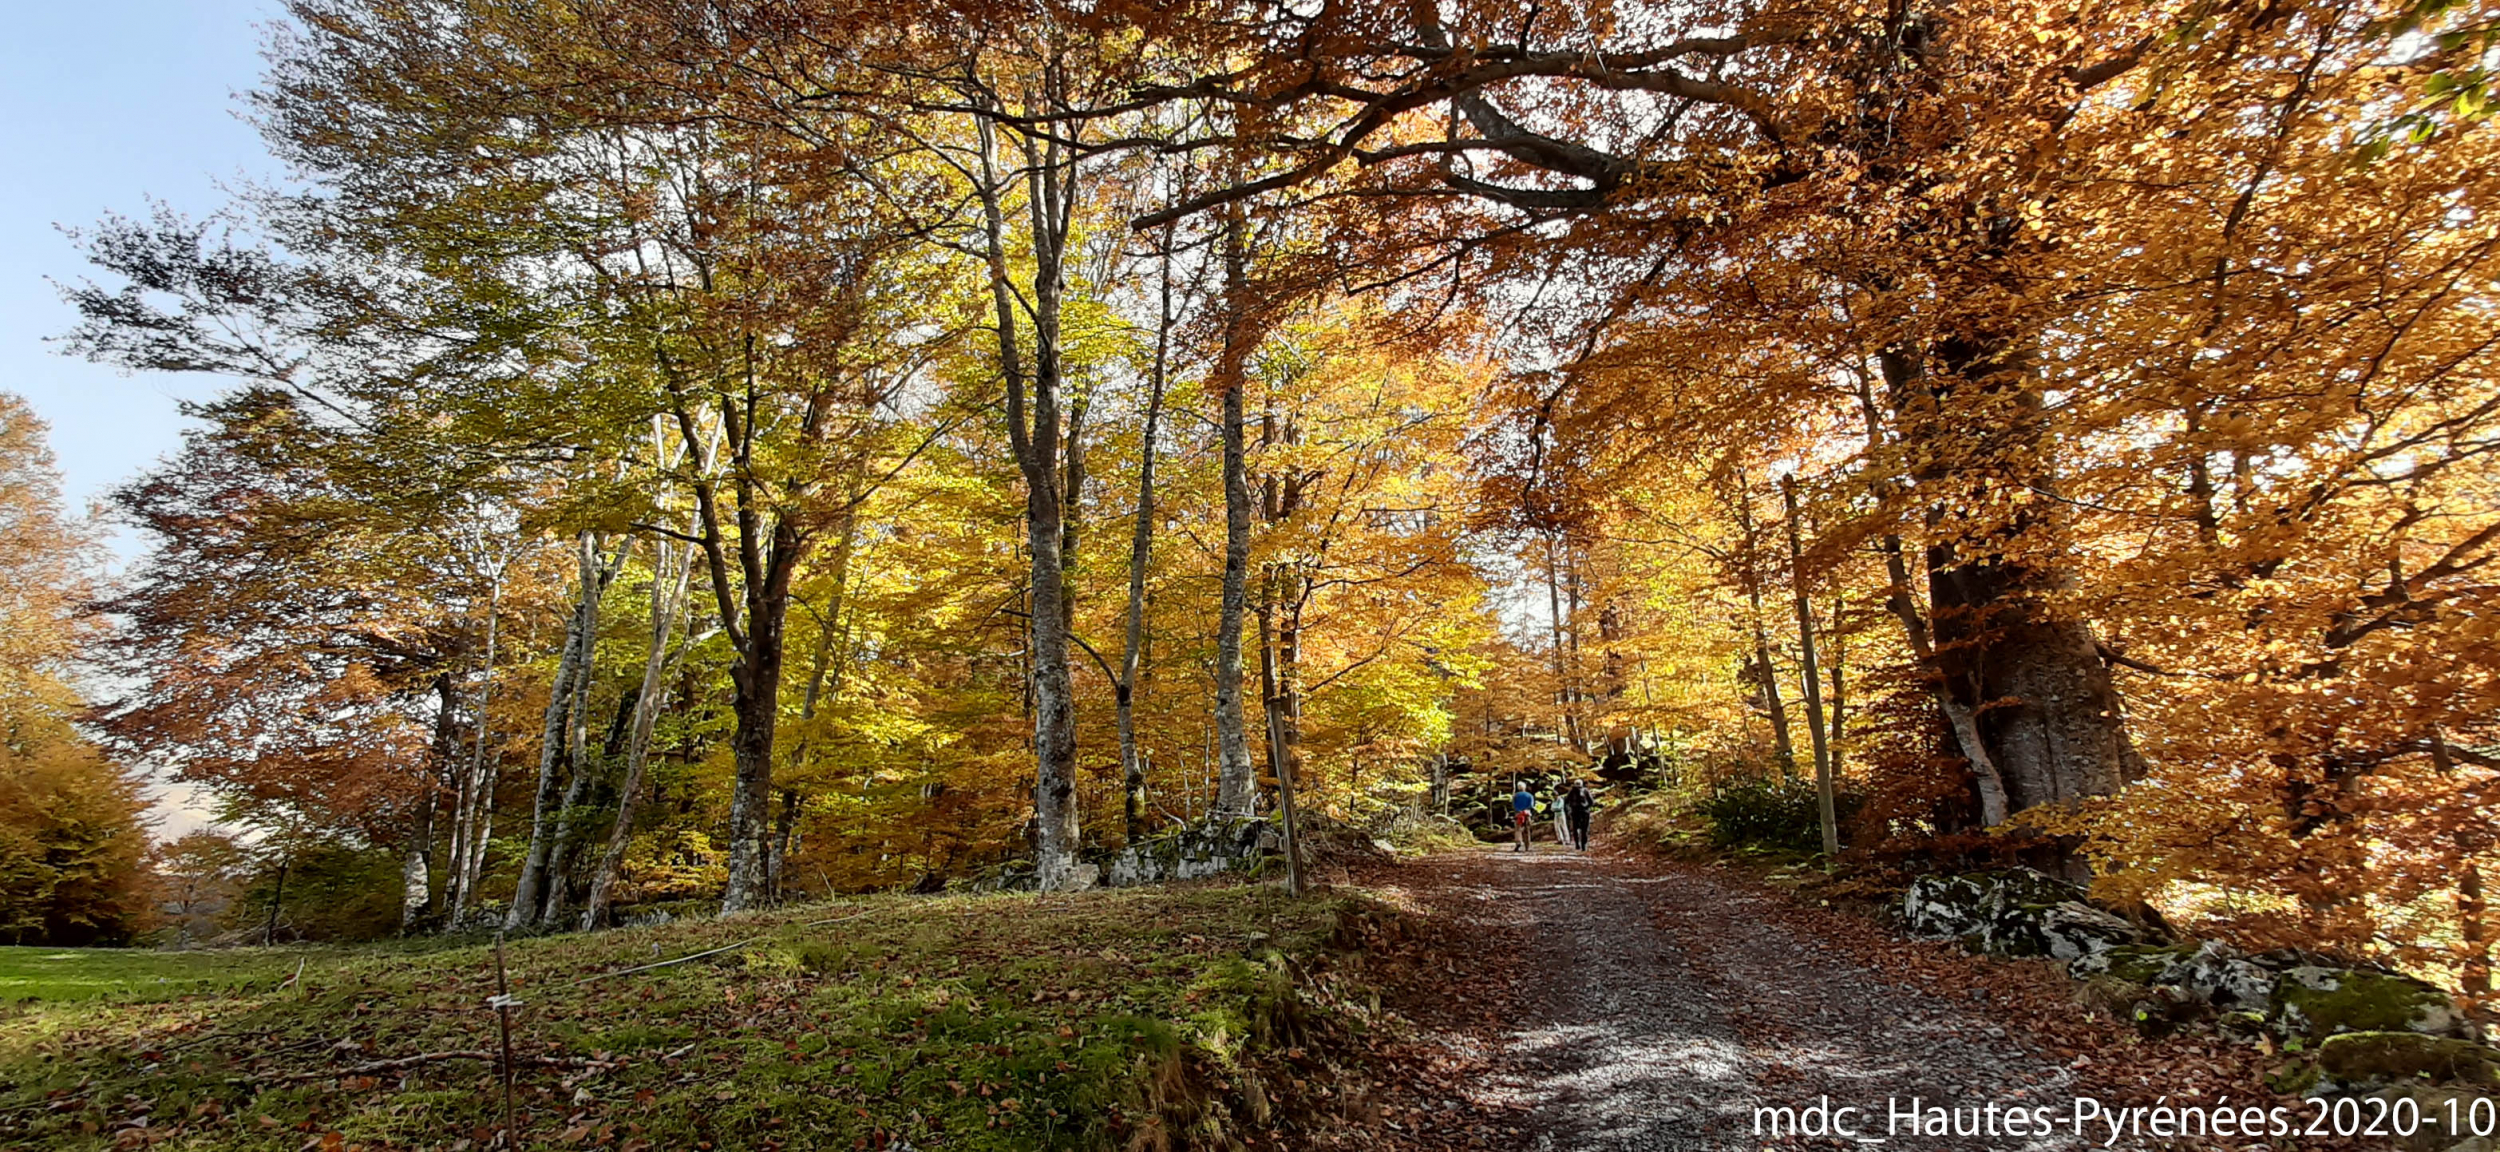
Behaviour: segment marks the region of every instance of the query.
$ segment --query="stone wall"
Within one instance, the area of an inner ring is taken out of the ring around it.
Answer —
[[[2154,1035],[2191,1027],[2211,1027],[2226,1037],[2274,1046],[2292,1056],[2274,1076],[2277,1089],[2321,1096],[2414,1097],[2426,1115],[2450,1096],[2500,1087],[2500,1050],[2484,1045],[2481,1026],[2445,991],[2407,976],[2291,949],[2249,954],[2220,941],[2183,940],[2091,905],[2079,887],[2026,868],[1993,872],[1923,877],[1911,884],[1900,911],[1911,934],[1930,939],[1952,939],[1987,955],[2052,959],[2081,984],[2078,997]]]

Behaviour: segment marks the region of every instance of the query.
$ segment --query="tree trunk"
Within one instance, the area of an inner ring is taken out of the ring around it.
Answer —
[[[1566,683],[1572,747],[1583,755],[1589,754],[1592,741],[1600,739],[1591,732],[1592,720],[1587,714],[1587,706],[1595,697],[1591,694],[1582,660],[1580,623],[1584,599],[1578,551],[1567,533],[1559,538],[1564,580],[1564,634],[1567,644],[1565,666],[1568,673]]]
[[[1939,707],[1944,711],[1957,743],[1973,773],[1983,828],[2003,823],[2011,811],[2003,779],[1971,708],[1960,701],[1940,675],[1930,682]],[[1887,536],[1883,542],[1888,578],[1887,606],[1902,624],[1913,654],[1922,667],[1935,668],[1935,655],[1926,620],[1913,599],[1902,546],[1897,537]]]
[[[1036,772],[1036,870],[1045,891],[1077,886],[1078,813],[1074,796],[1076,748],[1068,633],[1063,608],[1064,586],[1059,547],[1059,510],[1048,480],[1037,487],[1028,508],[1035,536],[1030,577],[1032,603],[1030,640],[1034,669]]]
[[[1265,705],[1278,784],[1288,891],[1297,898],[1306,891],[1297,803],[1297,786],[1302,760],[1301,748],[1299,675],[1300,623],[1303,595],[1298,575],[1287,567],[1274,573],[1276,595],[1283,607],[1276,636],[1273,684]],[[1263,605],[1262,620],[1268,613]]]
[[[746,598],[748,623],[745,648],[733,669],[733,710],[735,725],[732,742],[735,778],[732,794],[729,875],[723,899],[723,913],[741,912],[760,903],[765,894],[768,815],[771,800],[775,742],[784,664],[789,572],[785,568],[774,585],[750,590]],[[785,527],[776,529],[775,552],[797,549],[796,534]]]
[[[1262,753],[1269,779],[1282,779],[1281,748],[1273,713],[1278,681],[1275,659],[1274,619],[1277,575],[1275,564],[1264,566],[1258,601],[1255,609],[1260,655],[1260,697],[1263,706]]]
[[[569,752],[571,778],[557,819],[553,847],[545,873],[543,908],[536,922],[561,926],[566,914],[568,900],[577,878],[577,850],[583,834],[581,823],[585,809],[591,805],[593,785],[613,762],[636,701],[622,699],[603,751],[594,755],[588,727],[593,669],[586,669],[586,674],[577,680],[575,705],[570,723]],[[595,653],[595,628],[590,647]]]
[[[1557,533],[1549,531],[1546,535],[1546,580],[1549,602],[1550,639],[1552,646],[1552,671],[1555,679],[1554,700],[1556,707],[1555,730],[1557,741],[1579,748],[1580,742],[1574,715],[1573,687],[1565,635],[1565,615],[1562,607],[1559,551],[1556,541]]]
[[[794,790],[784,789],[781,793],[781,801],[773,837],[768,875],[768,890],[772,899],[777,902],[784,900],[784,881],[787,859],[794,845],[797,822],[804,805],[804,798]]]
[[[652,734],[662,703],[671,636],[679,626],[688,602],[693,557],[690,546],[672,549],[664,542],[655,548],[650,638],[624,756],[624,775],[619,791],[617,816],[586,895],[580,927],[585,931],[597,928],[604,918],[640,806]]]
[[[1002,181],[996,158],[996,122],[985,116],[976,124],[983,170],[980,194],[1011,445],[1027,490],[1025,525],[1029,544],[1029,684],[1033,705],[1035,772],[1034,852],[1038,882],[1046,892],[1089,886],[1093,879],[1078,862],[1079,814],[1074,794],[1077,765],[1073,687],[1069,656],[1071,608],[1065,563],[1066,511],[1063,502],[1060,330],[1065,248],[1076,163],[1055,139],[1037,145],[1026,139],[1024,171],[1034,267],[1030,300],[1034,355],[1028,377],[1018,336],[1019,305],[1010,280]]]
[[[1245,312],[1249,306],[1246,272],[1247,254],[1239,215],[1228,215],[1225,222],[1226,315],[1222,343],[1211,381],[1222,397],[1222,476],[1226,514],[1225,560],[1219,604],[1215,689],[1215,705],[1219,752],[1219,779],[1214,818],[1244,818],[1256,813],[1257,775],[1249,754],[1242,698],[1241,637],[1244,623],[1253,514],[1247,477],[1244,396],[1248,386],[1247,363],[1254,342],[1253,327]]]
[[[1962,703],[1940,672],[1926,616],[1915,601],[1902,543],[1897,535],[1887,534],[1881,544],[1887,572],[1886,607],[1904,627],[1905,637],[1918,664],[1932,673],[1928,684],[1973,775],[1983,828],[2002,823],[2011,814],[2003,778],[1980,730],[1976,715],[1970,707]],[[1884,442],[1882,422],[1865,373],[1858,371],[1858,397],[1870,445]]]
[[[2008,814],[2038,805],[2112,793],[2142,772],[2126,728],[2123,705],[2088,624],[2051,615],[2042,601],[2067,578],[2035,540],[2028,558],[2004,554],[2018,535],[2055,536],[2049,501],[2033,501],[2025,515],[1991,535],[1959,540],[1945,532],[1951,521],[1940,503],[1930,512],[1931,539],[1926,556],[1934,656],[1948,693],[1972,713],[1978,736],[2004,783]],[[1926,356],[1895,348],[1879,358],[1904,439],[1931,447],[1912,480],[1920,487],[1938,488],[1972,475],[1987,475],[1996,484],[2050,493],[2042,406],[2027,350],[2011,338],[1978,337],[1940,342]]]
[[[1755,645],[1756,684],[1764,694],[1773,734],[1775,753],[1784,780],[1793,781],[1797,773],[1788,717],[1769,649],[1759,563],[1760,545],[1750,510],[1750,490],[1741,472],[1736,481],[1735,508],[1743,539],[1744,554],[1740,570],[1751,609],[1751,621]]]
[[[1800,672],[1814,759],[1822,849],[1827,861],[1837,856],[1839,849],[1834,772],[1825,733],[1819,670],[1814,639],[1815,623],[1802,570],[1798,510],[1793,477],[1781,478],[1794,600],[1799,631],[1801,660]]]
[[[534,795],[531,837],[503,927],[513,931],[536,922],[543,902],[546,873],[561,801],[561,771],[578,683],[588,676],[591,635],[604,582],[596,533],[585,531],[577,537],[578,596],[566,633],[543,722],[539,769]]]
[[[1845,714],[1847,706],[1845,671],[1847,634],[1843,631],[1841,622],[1845,611],[1845,595],[1836,591],[1832,615],[1834,626],[1829,633],[1833,649],[1829,659],[1831,685],[1829,722],[1831,770],[1835,780],[1842,775],[1842,743],[1845,733]]]
[[[733,581],[711,444],[682,393],[678,394],[679,433],[694,457],[696,509],[705,564],[721,624],[736,655],[731,665],[734,775],[730,815],[728,875],[722,898],[723,915],[748,910],[766,899],[769,819],[791,587],[810,540],[781,501],[807,497],[813,485],[797,486],[785,496],[770,492],[758,456],[758,428],[737,404],[722,403],[717,436],[729,452],[727,473],[735,498],[737,580]],[[824,407],[830,400],[814,398],[803,428],[805,443],[816,444],[827,434]]]
[[[2458,882],[2457,912],[2464,957],[2460,966],[2460,986],[2469,1000],[2479,1007],[2491,992],[2491,947],[2487,934],[2486,905],[2481,872],[2477,863],[2469,858],[2463,862]]]
[[[1123,780],[1124,836],[1134,844],[1145,832],[1146,763],[1137,738],[1134,713],[1144,638],[1147,570],[1151,561],[1155,508],[1154,476],[1160,416],[1169,364],[1170,332],[1175,319],[1170,264],[1173,228],[1164,229],[1158,323],[1140,451],[1138,493],[1132,532],[1124,642],[1120,674],[1115,686],[1115,707]]]
[[[490,830],[496,774],[487,754],[492,729],[488,714],[499,636],[499,610],[503,576],[503,565],[498,562],[490,578],[486,631],[479,686],[472,708],[475,727],[472,756],[463,781],[455,819],[449,923],[457,927],[463,922],[483,864],[484,838]]]
[[[263,946],[274,945],[274,933],[281,914],[284,888],[291,862],[291,856],[282,856],[273,887],[273,893],[264,929]]]
[[[433,902],[431,877],[433,854],[432,842],[439,785],[458,773],[457,701],[450,671],[439,672],[433,682],[437,711],[430,763],[421,799],[412,817],[408,846],[403,859],[401,933],[413,932]]]

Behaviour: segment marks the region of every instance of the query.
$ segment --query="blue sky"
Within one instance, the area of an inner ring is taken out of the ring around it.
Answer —
[[[275,174],[253,130],[238,115],[237,93],[254,85],[260,72],[260,26],[276,16],[275,4],[261,0],[91,0],[18,6],[11,14],[11,35],[0,39],[0,154],[11,161],[0,181],[0,388],[19,393],[52,425],[52,441],[71,501],[83,505],[175,448],[182,425],[175,400],[210,394],[213,383],[202,377],[133,376],[62,355],[44,339],[66,331],[73,317],[46,276],[69,282],[83,273],[82,260],[56,227],[89,225],[106,213],[144,214],[151,196],[194,216],[213,212],[228,199],[221,189]]]
[[[254,131],[239,118],[237,94],[258,80],[260,25],[275,17],[275,4],[261,0],[88,0],[21,5],[11,13],[11,35],[0,39],[0,154],[11,162],[0,182],[0,388],[24,395],[48,422],[69,500],[82,506],[175,449],[183,426],[176,400],[208,396],[216,384],[202,377],[133,376],[61,355],[45,338],[65,332],[73,316],[47,277],[72,282],[84,265],[57,225],[89,225],[108,212],[142,214],[152,197],[194,216],[214,212],[228,200],[223,188],[276,174]],[[200,795],[188,786],[154,788],[159,836],[173,837],[207,822]],[[125,535],[114,540],[125,560],[134,542]]]

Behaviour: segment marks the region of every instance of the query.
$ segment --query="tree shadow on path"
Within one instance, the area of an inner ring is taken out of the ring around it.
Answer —
[[[1423,946],[1392,1000],[1422,1031],[1392,1071],[1383,1147],[1513,1149],[1557,1152],[1812,1147],[2044,1150],[2084,1147],[2069,1134],[2007,1133],[2004,1112],[2047,1106],[2061,1121],[2071,1114],[2072,1073],[2016,1041],[1975,1002],[1961,1003],[1896,983],[1781,923],[1773,898],[1695,868],[1656,874],[1645,860],[1541,848],[1526,855],[1498,849],[1433,857],[1375,878],[1422,908]],[[1854,1107],[1848,1127],[1873,1142],[1768,1131],[1774,1108],[1804,1109],[1827,1097],[1831,1108]],[[1944,1107],[1996,1134],[1918,1136],[1903,1118],[1913,1099],[1931,1122]]]

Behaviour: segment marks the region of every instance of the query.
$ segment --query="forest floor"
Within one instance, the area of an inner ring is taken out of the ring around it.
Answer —
[[[2150,1040],[2075,1003],[2070,985],[2044,962],[2005,962],[1969,956],[1950,946],[1908,941],[1865,917],[1814,906],[1737,868],[1614,851],[1583,854],[1540,843],[1530,855],[1495,846],[1379,869],[1359,878],[1420,927],[1400,949],[1388,1003],[1410,1026],[1377,1060],[1401,1073],[1381,1087],[1379,1147],[1567,1152],[1891,1145],[1902,1149],[2231,1148],[2279,1146],[2240,1139],[2153,1140],[2142,1126],[2116,1139],[2097,1115],[2078,1138],[2073,1121],[2082,1098],[2109,1109],[2174,1105],[2294,1106],[2262,1087],[2268,1055],[2195,1034]],[[1856,1107],[1846,1125],[1866,1140],[1774,1138],[1757,1128],[1757,1108],[1805,1109],[1827,1098],[1829,1108]],[[1996,1138],[1954,1136],[1941,1107],[1996,1130]],[[2048,1109],[2055,1131],[2036,1126],[2038,1108]],[[2347,1146],[2303,1139],[2302,1149]]]

